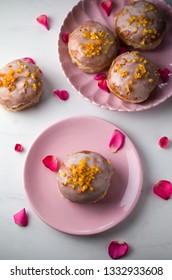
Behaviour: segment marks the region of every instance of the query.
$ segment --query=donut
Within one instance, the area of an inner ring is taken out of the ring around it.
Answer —
[[[127,52],[122,54],[115,58],[108,72],[107,78],[107,82],[108,86],[112,93],[124,101],[134,103],[139,103],[145,101],[149,96],[156,86],[158,82],[159,78],[158,68],[147,58],[139,53],[138,51],[133,51],[131,52]]]
[[[118,52],[119,47],[118,38],[116,33],[111,31],[106,27],[96,22],[92,21],[88,21],[83,24],[77,28],[69,35],[68,48],[69,54],[73,63],[80,69],[84,72],[89,73],[95,73],[100,72],[108,68],[113,60],[116,56]]]
[[[40,97],[42,93],[43,84],[41,71],[40,71],[39,67],[28,61],[24,59],[16,59],[3,67],[0,71],[0,105],[6,109],[12,111],[17,111],[22,110],[35,104],[39,102]]]
[[[85,203],[93,203],[98,201],[102,199],[106,194],[108,190],[110,185],[110,181],[113,173],[113,169],[112,169],[108,160],[98,153],[90,151],[83,151],[77,152],[71,154],[66,157],[59,170],[57,176],[57,181],[58,187],[62,196],[72,202]]]
[[[115,16],[115,30],[120,38],[125,44],[140,50],[150,50],[154,49],[159,46],[163,39],[166,27],[166,23],[162,14],[154,4],[147,1],[133,1],[129,4],[124,6]]]

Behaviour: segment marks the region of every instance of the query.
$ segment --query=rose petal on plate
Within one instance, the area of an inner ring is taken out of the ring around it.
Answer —
[[[165,68],[159,68],[158,71],[162,80],[164,81],[162,82],[167,82],[167,81],[169,77],[169,75],[171,72],[169,69]]]
[[[58,161],[56,157],[52,155],[47,155],[42,161],[45,166],[46,167],[52,171],[54,172],[58,171],[59,167],[59,165]]]
[[[48,30],[49,30],[49,24],[47,15],[43,14],[41,15],[40,16],[36,18],[37,22],[42,25]]]
[[[110,93],[110,91],[107,84],[107,80],[105,79],[101,80],[99,80],[98,83],[98,87],[103,90],[109,93]]]
[[[153,190],[154,194],[155,194],[165,200],[167,200],[171,197],[172,193],[172,185],[170,181],[164,180],[160,180],[160,181],[156,183],[153,187]]]
[[[122,54],[129,51],[129,49],[126,45],[125,47],[120,47],[119,50],[119,54]]]
[[[22,209],[22,210],[13,215],[14,221],[17,225],[25,227],[23,226],[27,226],[28,222],[28,219],[27,214],[25,208]]]
[[[167,148],[168,144],[169,144],[169,140],[168,137],[164,136],[160,138],[158,142],[159,146],[164,149]]]
[[[62,33],[61,36],[62,41],[67,44],[69,40],[69,33]]]
[[[28,57],[24,57],[23,59],[28,61],[29,62],[33,64],[35,64],[35,62],[32,58]]]
[[[69,93],[65,90],[61,90],[61,91],[56,89],[55,91],[54,89],[54,94],[58,96],[61,100],[66,101],[69,97]]]
[[[14,150],[17,152],[22,152],[23,150],[23,146],[22,145],[17,143],[18,144],[15,144]]]
[[[94,80],[99,80],[97,81],[102,80],[103,80],[107,78],[107,75],[104,73],[99,73],[94,76]]]
[[[121,258],[127,254],[129,249],[129,245],[124,241],[113,241],[109,244],[108,249],[109,256],[113,259],[117,259]]]
[[[113,133],[109,143],[109,147],[110,151],[114,153],[121,149],[123,147],[125,140],[125,136],[122,132],[117,129],[115,129]]]
[[[107,16],[109,16],[112,10],[112,1],[102,1],[101,3],[101,7]]]

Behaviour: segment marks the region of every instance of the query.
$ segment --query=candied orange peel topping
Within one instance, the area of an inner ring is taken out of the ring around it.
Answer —
[[[91,186],[91,181],[95,179],[95,175],[99,173],[101,173],[101,171],[99,167],[95,165],[88,166],[87,162],[89,161],[89,157],[85,157],[84,159],[80,160],[80,161],[78,165],[74,164],[71,164],[69,168],[69,175],[67,178],[66,182],[63,183],[64,186],[68,184],[70,184],[72,189],[75,189],[77,185],[78,186],[77,191],[79,193],[85,192],[87,190],[93,191],[94,189],[92,185]]]
[[[37,72],[40,71],[38,67],[37,66],[35,70],[36,72],[34,73],[29,72],[31,71],[27,71],[27,66],[22,63],[22,61],[18,61],[17,63],[18,63],[20,67],[16,69],[13,69],[12,65],[9,66],[9,71],[6,73],[0,73],[0,87],[4,87],[8,88],[8,92],[13,92],[16,88],[16,83],[20,74],[22,73],[25,76],[23,77],[29,78],[29,77],[36,82],[37,78]],[[36,91],[37,90],[37,84],[35,83],[31,84],[31,85],[34,91]],[[26,81],[22,82],[23,87],[26,87],[30,84]],[[42,85],[40,84],[42,83],[38,84],[38,85]],[[21,72],[25,71],[24,73]],[[25,70],[26,68],[26,71]]]
[[[84,55],[89,58],[93,58],[91,57],[98,55],[96,56],[100,55],[100,53],[102,49],[101,45],[99,44],[94,43],[90,42],[86,42],[83,47],[84,49]]]
[[[100,30],[97,32],[95,32],[90,30],[86,30],[82,32],[82,36],[91,41],[86,42],[82,47],[84,50],[84,55],[89,58],[100,55],[100,54],[102,50],[102,46],[106,46],[111,45],[115,42],[111,41],[108,40],[108,35],[105,31],[101,30]],[[105,53],[107,53],[107,50],[105,50]],[[107,41],[106,39],[107,37]]]
[[[150,19],[149,19],[144,15],[139,16],[133,15],[131,15],[128,21],[128,25],[132,25],[130,24],[135,23],[137,25],[145,27],[149,25],[152,25],[153,23],[154,22]]]
[[[138,66],[135,71],[134,78],[137,79],[141,79],[147,72],[147,71],[144,65],[142,64],[138,64]]]
[[[121,70],[120,72],[120,76],[124,78],[128,76],[129,72],[126,70]]]
[[[10,86],[11,85],[15,82],[16,78],[14,75],[15,73],[14,69],[10,69],[8,73],[5,74],[2,80],[2,85],[6,87]]]

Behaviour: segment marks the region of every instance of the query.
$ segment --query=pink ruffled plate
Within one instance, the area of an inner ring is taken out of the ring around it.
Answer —
[[[66,17],[60,31],[58,43],[58,47],[59,59],[64,73],[71,84],[81,95],[94,104],[106,109],[120,111],[140,111],[154,107],[163,102],[172,95],[172,77],[169,78],[167,83],[163,84],[161,79],[157,87],[148,100],[139,104],[132,104],[124,102],[111,93],[109,94],[98,88],[97,83],[94,79],[94,75],[84,73],[80,70],[72,63],[68,53],[67,45],[62,41],[61,37],[63,33],[70,33],[77,27],[88,20],[94,20],[104,25],[113,30],[114,14],[130,1],[128,0],[113,1],[113,10],[108,18],[100,6],[102,0],[83,0],[78,3]],[[156,4],[164,13],[167,24],[167,30],[162,44],[155,50],[142,53],[149,58],[160,68],[168,68],[172,73],[172,7],[165,2],[165,0],[148,0],[151,2]]]
[[[141,163],[137,152],[132,142],[126,135],[125,139],[125,143],[122,149],[115,154],[111,153],[108,149],[108,144],[111,137],[112,133],[117,127],[113,124],[101,119],[93,117],[75,117],[61,121],[51,126],[38,136],[32,145],[26,157],[24,168],[24,183],[27,196],[35,213],[46,223],[50,226],[63,232],[79,235],[87,235],[96,234],[107,230],[115,226],[125,219],[129,215],[136,205],[141,193],[143,177]],[[77,151],[88,150],[98,152],[111,161],[111,163],[115,170],[107,196],[102,200],[94,204],[79,204],[71,202],[61,196],[57,187],[56,174],[45,167],[42,162],[43,158],[48,155],[55,155],[61,163],[66,155]]]

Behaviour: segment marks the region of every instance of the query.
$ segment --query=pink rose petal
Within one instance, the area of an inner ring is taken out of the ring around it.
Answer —
[[[117,259],[121,258],[127,254],[129,249],[129,245],[124,241],[113,241],[109,244],[108,249],[109,256],[113,259]]]
[[[112,3],[113,5],[112,1],[102,1],[101,3],[101,7],[107,16],[109,16],[112,10]]]
[[[122,54],[129,51],[129,49],[126,45],[126,47],[120,47],[119,50],[119,54]]]
[[[160,181],[156,183],[153,187],[153,192],[158,196],[165,200],[167,200],[171,197],[172,193],[172,185],[170,181],[164,180],[160,180]]]
[[[22,152],[23,150],[23,146],[22,145],[17,143],[18,144],[15,144],[14,150],[17,152]]]
[[[28,57],[24,57],[23,59],[33,64],[35,64],[35,62],[32,58]]]
[[[123,147],[125,139],[125,135],[120,131],[117,129],[115,129],[113,133],[109,143],[109,147],[110,151],[114,153],[115,152],[116,152]]]
[[[55,156],[51,155],[49,155],[45,157],[42,161],[45,166],[46,167],[50,169],[50,170],[54,172],[58,171],[59,167],[59,165],[58,161]]]
[[[14,221],[17,225],[25,227],[23,226],[27,226],[28,222],[27,214],[25,208],[22,209],[22,210],[13,215]]]
[[[36,18],[37,22],[42,25],[48,30],[49,30],[49,26],[48,17],[44,14],[40,15],[40,16]]]
[[[98,83],[98,87],[103,90],[109,93],[110,93],[110,91],[107,84],[107,80],[105,79],[101,79],[103,80],[99,80]]]
[[[168,137],[164,136],[160,138],[158,142],[159,146],[164,149],[167,148],[168,144],[169,144],[169,140]]]
[[[55,91],[54,89],[54,94],[58,96],[61,100],[66,101],[69,97],[69,93],[65,90],[61,90],[61,91],[56,89]]]
[[[62,41],[67,44],[69,40],[69,33],[62,33],[61,36]]]
[[[169,69],[165,68],[159,68],[158,71],[162,80],[164,81],[162,82],[167,82],[167,81],[169,77],[169,75],[171,72]]]
[[[104,73],[99,73],[95,75],[94,78],[94,79],[100,81],[98,80],[103,80],[107,78],[107,75]]]

